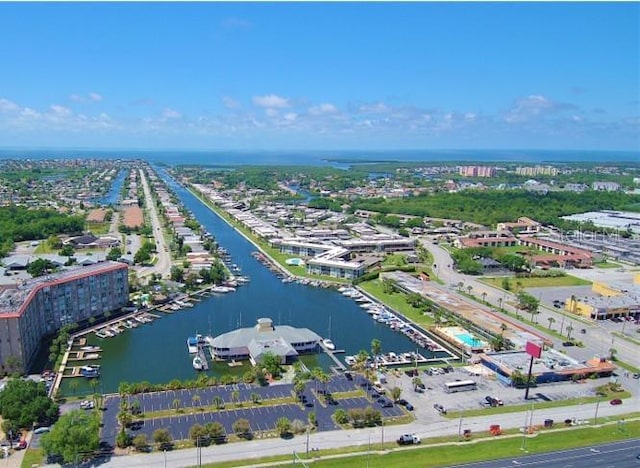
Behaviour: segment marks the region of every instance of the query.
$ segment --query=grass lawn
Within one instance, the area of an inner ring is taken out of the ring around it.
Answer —
[[[407,265],[406,256],[407,255],[401,254],[390,254],[385,257],[382,263],[383,266],[403,266]]]
[[[424,315],[421,310],[414,308],[406,302],[406,294],[396,292],[389,294],[384,292],[382,283],[378,278],[360,283],[359,286],[384,304],[398,311],[417,324],[425,326],[431,326],[434,322],[432,317],[428,315]]]
[[[523,455],[521,448],[525,439],[527,452],[534,454],[624,440],[632,439],[640,430],[640,421],[627,421],[621,426],[617,425],[615,418],[611,423],[597,427],[565,428],[548,430],[523,439],[519,433],[509,430],[501,437],[492,438],[474,443],[458,442],[457,436],[445,436],[422,440],[422,446],[399,448],[395,442],[372,443],[370,447],[366,445],[323,450],[309,454],[314,466],[362,467],[366,464],[371,467],[387,468],[392,467],[418,466],[422,467],[454,465],[485,460],[492,460]],[[278,456],[265,457],[242,461],[233,461],[204,465],[208,467],[224,467],[255,466],[262,463],[284,462],[280,466],[290,466],[292,458],[290,454]],[[297,455],[304,459],[306,454],[300,450]],[[486,433],[482,434],[475,433],[475,437],[487,437]],[[317,457],[333,457],[323,459]]]
[[[28,448],[25,452],[23,460],[20,468],[30,468],[35,465],[40,466],[43,460],[44,456],[43,449],[39,448],[36,449],[32,448]]]
[[[525,439],[519,436],[498,438],[471,444],[460,443],[454,445],[450,444],[442,446],[403,450],[368,455],[366,451],[360,455],[330,460],[314,461],[313,466],[320,466],[361,467],[366,462],[363,457],[367,457],[366,463],[370,467],[378,467],[382,468],[411,466],[430,467],[445,466],[462,464],[485,460],[493,460],[511,457],[518,457],[524,454],[521,449],[524,439],[529,454],[537,454],[557,450],[563,450],[573,447],[580,447],[609,442],[632,439],[640,429],[640,421],[627,421],[623,426],[609,425],[605,427],[550,431],[541,433]]]
[[[601,262],[594,262],[593,266],[599,268],[608,269],[621,267],[621,265],[617,263],[609,261],[603,261]]]
[[[540,402],[533,404],[526,404],[485,408],[463,411],[449,411],[444,416],[450,419],[454,419],[463,416],[467,417],[480,416],[491,414],[500,414],[520,412],[528,410],[532,408],[537,409],[570,406],[592,403],[599,401],[608,401],[609,399],[618,398],[623,399],[628,398],[632,395],[626,391],[612,393],[606,396],[583,397],[574,399],[560,400],[545,402]]]
[[[517,288],[519,282],[522,286],[522,288],[543,287],[558,287],[591,285],[590,281],[585,280],[568,275],[567,276],[540,278],[520,278],[510,277],[509,280],[512,288]],[[502,288],[502,284],[503,278],[491,277],[484,277],[480,280],[498,288]]]

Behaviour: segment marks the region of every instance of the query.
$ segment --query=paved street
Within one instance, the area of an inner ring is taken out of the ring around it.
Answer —
[[[157,261],[154,266],[142,267],[137,270],[140,278],[148,276],[155,273],[164,276],[170,271],[171,265],[171,258],[163,235],[162,226],[147,179],[143,170],[139,170],[140,178],[145,197],[145,208],[149,217],[157,248]]]
[[[570,348],[569,354],[582,360],[591,358],[602,353],[607,355],[612,342],[618,351],[617,358],[640,368],[640,347],[626,340],[614,337],[602,324],[585,318],[574,318],[560,310],[542,305],[537,316],[537,321],[544,326],[548,323],[549,316],[555,320],[554,329],[558,330],[561,324],[565,331],[569,324],[573,329],[572,335],[584,343],[586,348]],[[472,294],[479,298],[485,292],[487,301],[497,307],[501,299],[504,308],[514,314],[517,310],[510,303],[516,303],[515,295],[501,289],[493,287],[479,281],[475,277],[459,273],[453,267],[453,261],[447,251],[438,245],[426,240],[422,240],[422,245],[433,254],[436,275],[453,290],[458,283],[462,282],[467,286],[472,286]],[[562,349],[562,340],[550,336],[556,349]],[[574,270],[570,273],[579,276],[583,270]],[[579,332],[585,328],[585,335]],[[525,328],[535,329],[524,325]],[[549,290],[554,288],[544,288]]]

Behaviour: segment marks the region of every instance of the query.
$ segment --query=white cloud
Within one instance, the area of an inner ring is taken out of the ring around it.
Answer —
[[[0,112],[6,113],[11,112],[15,112],[19,110],[20,106],[14,102],[4,98],[0,98]]]
[[[73,94],[69,96],[70,100],[77,103],[88,103],[99,102],[103,100],[103,96],[98,93],[94,92],[89,92],[86,96],[78,94]]]
[[[226,108],[231,109],[236,109],[240,107],[240,103],[236,100],[232,98],[227,96],[223,96],[222,99],[223,104]]]
[[[279,111],[276,109],[269,108],[265,109],[265,114],[269,117],[275,117],[279,115]]]
[[[55,116],[60,117],[67,117],[71,115],[72,115],[72,111],[70,109],[63,106],[54,104],[50,106],[50,109]]]
[[[364,104],[357,109],[361,113],[370,113],[375,114],[386,113],[390,111],[389,107],[385,104],[381,102],[376,103]]]
[[[274,94],[271,94],[263,96],[254,96],[252,100],[255,105],[260,107],[269,108],[285,108],[290,107],[289,100]]]
[[[287,113],[284,115],[284,119],[290,122],[292,122],[296,120],[298,116],[299,115],[293,112],[289,112],[291,113]]]
[[[313,115],[332,114],[338,112],[338,109],[333,104],[329,103],[323,103],[317,106],[313,106],[308,109],[309,114]]]
[[[504,120],[509,123],[520,123],[529,121],[542,116],[567,110],[573,110],[577,107],[572,104],[556,102],[542,95],[531,95],[517,99],[504,117]]]
[[[166,120],[173,119],[178,119],[182,117],[181,113],[173,109],[169,108],[164,108],[162,112],[162,118]]]

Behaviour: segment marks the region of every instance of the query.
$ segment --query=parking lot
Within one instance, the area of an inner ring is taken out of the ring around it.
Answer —
[[[269,406],[264,402],[263,406],[239,407],[232,403],[231,392],[238,391],[240,395],[239,401],[247,402],[252,400],[251,396],[254,392],[259,395],[261,401],[266,402],[271,399],[292,397],[294,388],[289,384],[260,387],[244,384],[160,392],[130,396],[129,403],[138,401],[143,413],[168,410],[174,408],[174,400],[180,400],[182,408],[203,407],[203,411],[192,414],[179,414],[158,418],[141,420],[130,429],[132,435],[143,433],[151,440],[155,429],[164,428],[169,430],[174,440],[186,439],[190,428],[195,424],[204,424],[217,421],[223,425],[227,434],[233,433],[233,422],[243,418],[249,421],[252,432],[257,433],[274,431],[278,418],[286,417],[290,421],[299,420],[306,424],[310,412],[316,413],[318,431],[339,430],[332,418],[333,413],[340,407],[346,411],[353,408],[364,408],[371,406],[380,411],[384,418],[401,416],[405,412],[402,408],[387,401],[386,406],[377,401],[379,396],[371,389],[368,397],[357,397],[334,400],[329,404],[320,401],[312,390],[316,388],[316,383],[312,381],[307,384],[300,404],[284,404]],[[114,445],[118,429],[117,415],[119,411],[121,396],[113,395],[105,398],[104,424],[100,439]],[[334,376],[325,387],[331,393],[352,391],[359,388],[367,390],[367,386],[361,387],[361,381],[349,380],[344,376]],[[220,397],[224,402],[224,409],[211,411],[215,397]],[[194,403],[193,395],[198,395],[199,399]],[[322,391],[322,385],[318,384],[317,390]]]
[[[434,408],[434,404],[438,404],[448,411],[462,411],[482,408],[487,406],[486,396],[501,399],[505,405],[516,405],[524,403],[524,389],[517,389],[513,387],[508,387],[491,377],[482,375],[471,375],[462,368],[453,368],[453,372],[431,375],[423,371],[418,374],[425,387],[423,391],[415,392],[411,376],[407,376],[403,371],[398,378],[391,373],[387,373],[387,383],[382,386],[389,390],[395,386],[402,388],[401,397],[410,402],[415,408],[415,413],[418,420],[434,421],[442,415]],[[576,383],[568,382],[545,384],[531,388],[528,402],[532,403],[546,401],[563,400],[595,395],[595,388],[608,382],[608,378],[607,379],[588,380],[584,383]],[[477,384],[477,390],[454,393],[446,393],[444,389],[445,383],[473,379]]]

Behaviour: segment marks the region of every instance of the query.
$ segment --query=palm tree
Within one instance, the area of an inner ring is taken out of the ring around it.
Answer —
[[[555,318],[554,317],[550,317],[548,318],[549,326],[549,330],[551,330],[552,324],[556,322]]]
[[[499,308],[502,313],[503,310],[502,306],[503,302],[503,299],[504,298],[500,297],[498,299]]]
[[[251,400],[254,404],[258,404],[260,401],[260,395],[256,392],[252,392],[250,396]]]
[[[483,290],[482,295],[481,293],[483,303],[487,304],[486,303],[487,293],[484,291]]]
[[[240,393],[238,390],[234,390],[233,392],[232,390],[231,397],[232,401],[237,405],[239,401],[240,397]]]
[[[200,405],[201,399],[201,398],[198,394],[192,396],[192,405],[195,409],[195,407]]]
[[[213,398],[213,403],[216,409],[220,409],[224,407],[224,400],[218,395]]]
[[[381,352],[381,341],[376,338],[371,341],[371,349],[372,355],[375,359]]]
[[[175,398],[172,402],[172,406],[174,410],[178,411],[180,409],[181,405],[181,400],[177,398]]]
[[[567,339],[571,340],[571,332],[573,331],[574,327],[570,324],[566,326],[567,335]]]
[[[501,332],[501,337],[504,333],[508,328],[509,327],[505,324],[507,323],[502,322],[500,326]]]
[[[464,288],[464,282],[460,281],[457,285],[459,292],[462,292],[463,286]]]
[[[617,360],[616,359],[617,349],[616,349],[612,347],[612,348],[609,349],[610,356],[610,360],[613,361]]]
[[[467,290],[469,295],[471,295],[471,290],[472,292],[473,288],[470,284],[468,287],[467,285]]]

